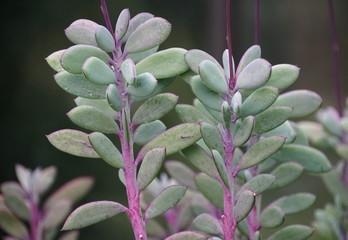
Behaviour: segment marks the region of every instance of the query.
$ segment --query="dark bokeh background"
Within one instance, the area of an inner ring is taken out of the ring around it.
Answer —
[[[0,21],[2,26],[0,31],[1,51],[0,55],[1,85],[0,102],[1,106],[0,181],[15,179],[14,170],[15,163],[20,163],[28,167],[56,165],[60,172],[56,187],[75,176],[92,175],[96,180],[96,185],[90,194],[82,201],[105,200],[113,200],[125,203],[124,190],[113,169],[107,166],[102,161],[72,157],[53,148],[48,142],[44,135],[63,128],[76,128],[64,114],[74,106],[73,98],[57,86],[53,79],[53,73],[44,60],[51,52],[69,47],[71,43],[65,38],[63,30],[76,19],[85,18],[104,24],[98,0],[2,0],[0,7]],[[262,2],[261,46],[263,51],[263,57],[269,60],[272,64],[287,63],[298,65],[301,69],[301,76],[293,88],[305,88],[314,90],[324,97],[324,106],[334,104],[331,49],[326,0],[267,0]],[[197,48],[202,49],[219,59],[225,47],[224,0],[109,0],[108,4],[113,24],[122,8],[130,8],[132,15],[144,10],[167,19],[174,25],[170,38],[163,44],[161,49],[176,46],[188,49]],[[233,44],[235,59],[239,60],[242,54],[253,42],[253,0],[232,1],[232,22]],[[130,226],[124,215],[82,230],[81,239],[133,239]],[[348,95],[348,70],[347,66],[348,50],[348,2],[344,0],[335,0],[340,48],[342,87],[343,95]],[[318,194],[317,206],[321,206],[330,199],[316,176],[305,176],[299,181],[284,189],[285,193],[306,190]],[[188,86],[179,81],[171,86],[170,90],[180,95],[180,102],[191,103],[193,97]],[[301,222],[311,222],[312,211],[310,210],[300,217]],[[165,119],[168,126],[174,124],[175,113]],[[281,194],[270,192],[272,198]]]

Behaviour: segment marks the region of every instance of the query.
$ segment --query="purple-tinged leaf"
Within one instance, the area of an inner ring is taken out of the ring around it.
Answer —
[[[212,235],[223,235],[222,223],[217,219],[209,214],[205,213],[199,215],[193,220],[192,224],[194,227],[196,229],[207,234]]]
[[[25,225],[19,220],[11,214],[9,212],[2,210],[0,210],[0,226],[3,231],[12,236],[19,239],[28,239],[29,235],[29,233]]]
[[[208,236],[199,232],[191,231],[184,231],[172,235],[164,239],[167,240],[200,240],[204,240],[208,238]]]
[[[76,44],[83,44],[92,45],[97,47],[98,45],[95,36],[95,32],[99,24],[96,23],[90,20],[84,19],[80,19],[75,21],[66,29],[65,28],[65,33],[68,39],[72,42]]]

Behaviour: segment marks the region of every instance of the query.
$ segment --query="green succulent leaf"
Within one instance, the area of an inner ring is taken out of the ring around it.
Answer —
[[[153,97],[149,99],[138,108],[133,117],[133,123],[136,124],[141,124],[153,121],[158,119],[162,117],[167,114],[170,110],[174,108],[178,100],[178,98],[176,95],[168,93],[163,93],[165,94],[160,94]]]
[[[272,136],[276,135],[277,136],[281,136],[286,138],[286,143],[290,143],[294,141],[297,136],[297,134],[293,126],[290,122],[291,121],[287,121],[285,122],[279,126],[270,131],[264,133],[261,135],[266,137],[268,136]]]
[[[146,226],[146,230],[148,235],[151,236],[156,237],[162,239],[164,239],[167,235],[166,229],[159,223],[156,221],[152,219],[148,221],[147,220]]]
[[[348,192],[346,191],[346,187],[343,183],[337,171],[337,169],[335,169],[331,171],[322,175],[323,176],[323,180],[326,186],[330,193],[336,196],[339,196],[340,199],[345,206],[348,206]]]
[[[287,162],[289,163],[284,163],[280,165],[270,173],[276,177],[275,181],[272,186],[273,189],[283,187],[293,182],[301,176],[304,170],[304,169],[300,164],[292,162]]]
[[[171,31],[171,24],[166,20],[162,18],[156,17],[148,20],[135,29],[133,33],[129,37],[126,43],[125,48],[126,53],[132,53],[147,50],[159,45],[166,40],[169,35]]]
[[[130,23],[130,13],[129,9],[124,9],[120,14],[117,20],[115,30],[115,34],[116,40],[119,40],[123,38],[127,31]]]
[[[221,66],[211,61],[207,60],[204,60],[198,65],[199,73],[204,84],[210,89],[216,92],[221,93],[226,93],[228,92],[228,88],[226,79],[224,74],[225,73],[221,71]]]
[[[317,116],[318,120],[322,123],[325,129],[330,133],[338,137],[341,137],[342,133],[342,131],[340,123],[340,117],[338,112],[335,108],[331,107],[327,107],[326,109],[319,110],[317,114]]]
[[[177,113],[181,121],[185,123],[190,122],[200,122],[213,123],[201,110],[194,106],[185,104],[178,104],[177,106],[176,104],[175,110]]]
[[[123,102],[122,104],[122,99],[118,90],[115,84],[111,84],[107,87],[106,91],[106,95],[107,101],[110,107],[114,110],[118,112],[121,112],[122,110]]]
[[[148,72],[154,75],[155,79],[162,79],[177,76],[185,72],[189,69],[185,61],[184,56],[187,50],[180,48],[172,48],[163,50],[153,54],[145,58],[136,64],[136,70],[138,74]]]
[[[81,206],[71,213],[67,219],[62,229],[63,230],[67,230],[80,229],[84,227],[89,226],[107,219],[127,210],[127,208],[120,204],[116,202],[108,201],[97,201],[95,202],[88,203]]]
[[[195,49],[191,50],[189,50],[185,55],[185,59],[187,63],[191,70],[197,74],[199,74],[199,70],[198,66],[201,65],[199,64],[205,60],[208,60],[216,64],[220,67],[221,70],[223,70],[217,60],[213,57],[207,53],[201,50]]]
[[[37,176],[36,177],[34,183],[35,181],[35,187],[38,193],[42,195],[44,193],[50,188],[56,179],[57,173],[57,168],[54,166],[50,166],[41,170]]]
[[[258,164],[266,159],[276,152],[282,147],[285,142],[285,138],[277,136],[271,136],[273,137],[269,137],[262,139],[253,145],[242,157],[239,163],[239,168],[240,170],[248,168]]]
[[[71,94],[77,96],[92,99],[101,99],[105,98],[106,87],[105,85],[101,85],[95,84],[89,81],[81,74],[72,74],[65,71],[61,71],[54,76],[54,78],[56,82],[62,89]]]
[[[291,118],[300,118],[305,117],[313,113],[320,107],[322,103],[322,99],[317,93],[307,90],[295,90],[293,91],[287,92],[280,95],[274,104],[276,106],[288,106],[292,108],[293,108],[293,112],[291,114]]]
[[[199,215],[193,220],[192,224],[194,228],[200,231],[210,235],[223,235],[223,232],[221,224],[218,219],[217,219],[209,214],[205,213]]]
[[[165,166],[166,170],[169,174],[172,177],[179,183],[182,185],[189,187],[191,189],[196,189],[196,187],[194,181],[195,172],[190,169],[189,167],[182,163],[178,161],[166,161]]]
[[[148,142],[162,133],[166,130],[166,126],[159,120],[155,120],[155,121],[148,123],[140,125],[136,130],[134,134],[134,142],[139,145],[144,145]]]
[[[195,240],[203,240],[207,239],[208,236],[199,232],[189,231],[184,231],[172,235],[164,239],[167,240],[188,240],[186,239]]]
[[[129,84],[134,84],[137,74],[136,75],[136,70],[134,61],[131,59],[126,59],[122,64],[120,68],[122,75],[125,81]]]
[[[283,239],[290,240],[303,240],[307,239],[312,235],[314,231],[312,228],[302,225],[290,225],[278,231],[266,239],[269,240],[285,240]]]
[[[114,119],[116,119],[118,114],[115,110],[111,108],[106,99],[91,99],[80,97],[78,97],[75,99],[74,100],[77,106],[85,106],[85,105],[94,107],[106,114],[110,117]]]
[[[212,153],[215,165],[218,171],[220,176],[226,187],[230,188],[230,181],[229,174],[228,172],[223,158],[219,152],[215,150],[212,150]]]
[[[241,146],[246,143],[249,139],[252,133],[254,127],[254,123],[255,119],[253,116],[249,116],[243,119],[243,118],[238,119],[235,124],[233,130],[233,141],[235,146],[237,147]]]
[[[241,192],[238,197],[234,207],[233,206],[234,217],[237,222],[239,222],[243,220],[249,213],[253,207],[254,206],[255,198],[256,194],[252,191],[248,189],[246,189]]]
[[[243,71],[245,67],[251,63],[253,61],[261,57],[261,50],[260,46],[256,45],[254,45],[252,46],[246,50],[246,51],[243,55],[240,61],[236,71],[237,76]]]
[[[297,79],[299,75],[300,69],[296,66],[288,64],[280,64],[272,66],[272,68],[271,75],[269,79],[265,84],[265,86],[272,86],[279,89],[280,92],[283,91],[294,83]]]
[[[46,60],[49,65],[54,71],[59,72],[64,70],[60,62],[60,59],[64,52],[65,52],[65,48],[64,50],[61,50],[54,52],[47,57]]]
[[[61,235],[58,239],[59,240],[78,240],[79,236],[79,232],[77,231],[70,231],[66,233]]]
[[[94,57],[89,57],[85,62],[82,67],[82,71],[85,78],[90,81],[96,84],[103,85],[114,83],[116,82],[116,78],[115,74],[110,68],[107,64],[98,58]]]
[[[142,24],[148,20],[155,17],[153,16],[155,15],[145,12],[143,12],[138,14],[131,19],[130,19],[129,23],[128,28],[125,35],[123,36],[122,41],[122,42],[126,42],[131,34]]]
[[[53,146],[62,151],[70,154],[75,156],[91,158],[99,158],[100,156],[98,155],[90,144],[88,138],[88,134],[85,133],[80,131],[74,130],[67,129],[63,130],[60,130],[52,133],[48,135],[47,136],[48,139]]]
[[[271,64],[265,60],[263,59],[255,59],[245,67],[239,75],[238,75],[235,89],[250,89],[258,87],[265,83],[269,78],[271,71]]]
[[[285,215],[281,208],[275,205],[271,205],[273,206],[268,207],[261,212],[260,221],[262,227],[269,228],[274,228],[279,226],[284,222],[285,216]]]
[[[142,97],[151,95],[154,91],[157,85],[157,81],[155,77],[150,73],[146,72],[147,73],[143,73],[137,76],[133,84],[134,85],[128,85],[127,90],[128,93],[133,95]]]
[[[221,113],[217,111],[212,110],[205,106],[204,105],[201,101],[196,98],[195,98],[193,102],[193,105],[197,108],[212,121],[213,121],[214,124],[222,123],[223,121]]]
[[[68,39],[75,44],[84,44],[91,45],[97,47],[98,45],[95,36],[96,29],[100,25],[90,20],[84,19],[80,19],[75,21],[66,29],[65,28],[65,33]]]
[[[271,204],[270,206],[274,205],[280,207],[284,214],[291,214],[299,212],[304,210],[310,207],[314,202],[316,198],[314,194],[308,193],[298,193],[286,196],[280,198]]]
[[[90,143],[94,149],[103,160],[110,165],[117,168],[123,168],[124,164],[123,158],[122,155],[116,147],[107,136],[99,132],[95,132],[93,133],[92,133],[88,136]]]
[[[16,238],[21,239],[26,239],[29,237],[29,233],[25,225],[19,220],[11,214],[5,210],[0,210],[0,225],[1,229],[10,235]]]
[[[263,192],[272,186],[274,183],[276,179],[275,176],[274,176],[270,174],[261,174],[251,179],[242,186],[237,194],[237,196],[243,192],[243,191],[248,189],[255,193],[255,195],[257,195]]]
[[[16,195],[5,195],[4,197],[4,201],[6,205],[11,211],[15,215],[20,218],[28,221],[31,215],[29,208],[24,198],[25,197],[23,197]]]
[[[112,35],[107,28],[101,25],[99,25],[96,30],[95,37],[99,47],[104,51],[109,53],[115,50],[115,41]]]
[[[175,185],[173,185],[163,190],[150,204],[146,210],[144,215],[146,219],[149,219],[154,218],[162,214],[179,203],[179,202],[184,196],[187,190],[187,187]]]
[[[216,150],[221,154],[223,155],[224,153],[224,149],[223,144],[219,130],[214,126],[208,123],[201,123],[201,131],[202,137],[207,146],[211,149],[215,149]]]
[[[72,204],[69,200],[63,199],[62,199],[58,201],[53,205],[46,209],[45,214],[45,216],[43,220],[43,224],[46,229],[49,229],[58,227],[66,218],[69,214],[71,210]]]
[[[230,76],[230,63],[229,65],[230,61],[229,51],[227,48],[223,53],[222,62],[223,60],[223,66],[225,73],[226,76],[229,80]],[[233,68],[232,72],[235,73],[235,63],[232,55],[232,70]]]
[[[13,195],[17,196],[21,198],[23,198],[26,196],[26,192],[24,190],[18,182],[10,181],[6,181],[8,182],[4,182],[0,184],[2,195],[0,195],[4,197]]]
[[[149,151],[146,154],[139,169],[137,177],[137,183],[139,190],[143,190],[145,188],[151,183],[158,173],[161,167],[165,157],[166,153],[166,149],[164,148],[154,148]]]
[[[224,205],[223,202],[223,190],[221,185],[217,180],[202,173],[199,173],[195,178],[195,183],[198,190],[212,203],[217,207],[222,210]]]
[[[133,60],[135,64],[136,63],[137,63],[147,57],[157,52],[159,48],[159,46],[156,46],[156,47],[143,51],[129,54],[128,53],[127,58]]]

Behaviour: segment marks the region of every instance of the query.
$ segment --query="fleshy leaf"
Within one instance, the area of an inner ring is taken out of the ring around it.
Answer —
[[[257,195],[265,191],[266,190],[274,184],[276,178],[275,177],[275,176],[268,174],[261,174],[251,179],[242,186],[237,194],[237,196],[243,191],[248,189],[255,193],[255,195]]]
[[[61,67],[60,59],[62,55],[65,51],[65,49],[63,50],[61,50],[54,52],[47,57],[46,60],[50,67],[57,72],[64,70],[62,66]]]
[[[155,79],[162,79],[177,76],[187,71],[188,67],[185,61],[184,56],[187,50],[180,48],[172,48],[163,50],[153,54],[145,58],[136,64],[136,70],[138,74],[148,72],[154,75]]]
[[[116,82],[116,79],[115,74],[110,68],[107,64],[98,58],[94,57],[89,57],[85,62],[82,67],[82,71],[86,79],[96,84],[104,85],[106,84],[110,84]]]
[[[59,201],[63,199],[67,199],[74,203],[76,202],[86,194],[91,188],[94,182],[93,178],[89,177],[80,177],[72,180],[66,183],[51,195],[45,203],[45,208],[49,207],[56,204]]]
[[[162,133],[166,130],[166,126],[159,120],[155,120],[155,121],[148,123],[140,125],[136,130],[134,134],[134,142],[139,145],[144,145],[151,140],[157,136]]]
[[[96,23],[90,20],[84,19],[80,19],[75,21],[66,29],[65,28],[65,33],[68,39],[72,42],[76,44],[83,44],[92,45],[97,47],[98,45],[95,36],[95,32],[99,24]]]
[[[203,240],[207,239],[208,236],[199,232],[189,231],[184,231],[172,235],[164,239],[167,240],[189,240],[187,239],[194,240]]]
[[[258,89],[249,95],[245,100],[241,106],[240,115],[241,117],[245,117],[251,115],[256,115],[267,109],[269,107],[275,102],[278,96],[278,91],[276,88],[272,87],[263,87]]]
[[[199,74],[199,70],[198,67],[201,62],[205,60],[208,60],[218,65],[222,69],[220,65],[216,59],[207,53],[201,50],[195,49],[191,50],[189,50],[185,55],[185,59],[187,63],[191,70],[197,74]]]
[[[269,131],[279,126],[285,122],[290,117],[292,110],[290,107],[280,106],[274,106],[259,114],[255,116],[255,123],[253,131],[253,135],[256,135],[264,133]]]
[[[77,106],[81,106],[85,105],[94,107],[98,109],[111,117],[111,118],[116,119],[117,115],[118,115],[116,111],[115,110],[111,108],[106,99],[91,99],[79,97],[78,97],[75,99],[74,100]]]
[[[52,205],[47,209],[45,211],[45,215],[43,220],[43,224],[46,230],[47,229],[57,227],[64,221],[70,212],[71,210],[72,204],[69,200],[63,199],[62,199],[58,201],[53,205]]]
[[[202,137],[207,146],[211,149],[215,149],[223,155],[224,153],[224,149],[223,144],[219,130],[214,126],[208,123],[201,123],[201,129]]]
[[[139,169],[137,177],[137,183],[139,190],[143,190],[145,188],[151,183],[158,173],[161,167],[165,157],[166,153],[166,149],[164,148],[154,148],[149,151],[146,154]]]
[[[38,193],[41,194],[45,193],[52,185],[54,182],[56,178],[57,172],[57,168],[54,166],[50,166],[41,170],[39,175],[35,180],[35,188],[36,188]]]
[[[260,222],[262,227],[269,228],[274,228],[279,226],[284,222],[285,216],[285,215],[281,208],[275,205],[268,207],[262,211],[260,218]]]
[[[227,169],[223,158],[219,152],[215,150],[212,150],[212,153],[215,165],[218,171],[220,176],[226,187],[230,188],[230,181]]]
[[[321,152],[311,147],[294,144],[287,144],[282,147],[277,153],[272,156],[272,158],[280,162],[296,162],[302,165],[307,171],[315,173],[320,173],[327,172],[331,170],[331,165],[329,161],[325,155]]]
[[[4,196],[4,201],[6,205],[11,211],[13,213],[20,218],[25,220],[29,220],[31,214],[29,208],[29,207],[24,198],[17,195],[8,195]]]
[[[159,48],[159,46],[156,46],[156,47],[143,51],[129,54],[128,53],[127,58],[133,60],[135,64],[136,63],[137,63],[147,57],[157,52]]]
[[[169,129],[155,138],[143,147],[137,156],[143,157],[150,149],[157,147],[161,147],[166,148],[166,154],[169,155],[175,153],[184,149],[188,147],[197,141],[201,138],[200,127],[200,123],[187,123],[179,125]]]
[[[265,83],[269,78],[271,71],[271,64],[267,61],[263,59],[255,59],[243,69],[241,73],[238,75],[235,89],[250,89],[258,87]]]
[[[271,75],[269,79],[265,84],[265,86],[271,86],[275,87],[279,89],[279,91],[283,91],[294,83],[297,79],[298,78],[300,69],[297,67],[293,65],[287,64],[280,64],[272,66],[272,70]]]
[[[135,64],[133,60],[131,59],[126,59],[122,64],[120,68],[122,75],[125,81],[129,84],[134,84],[134,82],[136,78],[136,73]]]
[[[17,182],[11,181],[7,181],[9,182],[5,182],[1,183],[1,191],[4,196],[14,195],[20,197],[25,197],[26,195],[26,194],[22,187]]]
[[[342,131],[340,123],[340,117],[338,112],[335,108],[331,107],[327,107],[326,109],[322,109],[318,111],[317,116],[318,119],[323,125],[328,132],[338,137],[341,137]]]
[[[196,229],[202,232],[206,233],[210,235],[223,235],[223,231],[221,225],[221,224],[218,219],[206,213],[204,213],[199,215],[193,220],[192,224],[194,227]]]
[[[205,105],[210,108],[214,110],[219,111],[221,110],[222,100],[218,94],[205,86],[199,76],[198,76],[191,78],[191,84],[192,90],[199,100]]]
[[[106,95],[107,101],[110,107],[114,110],[120,112],[122,111],[122,99],[118,90],[115,84],[111,84],[107,87],[106,91]]]
[[[225,74],[229,80],[230,76],[230,63],[229,65],[230,61],[229,51],[227,48],[223,53],[222,62],[223,60],[223,66],[225,73]],[[232,72],[235,73],[235,63],[232,55],[232,68],[233,68]]]
[[[189,167],[182,163],[178,161],[166,161],[165,165],[166,169],[170,176],[174,178],[176,181],[182,185],[189,187],[191,189],[196,189],[195,183],[194,182],[194,178],[195,174]]]
[[[89,138],[90,143],[94,149],[103,160],[110,165],[117,168],[123,168],[124,164],[122,155],[116,147],[107,136],[99,132],[95,132],[90,134],[88,138]]]
[[[122,212],[125,212],[127,208],[118,203],[110,201],[97,201],[95,202],[88,203],[81,206],[71,213],[71,214],[66,221],[62,229],[63,230],[69,230],[78,229],[94,224],[112,217]]]
[[[111,118],[110,117],[99,110],[93,107],[89,106],[80,106],[73,109],[67,114],[70,120],[77,125],[86,129],[93,131],[100,132],[108,134],[114,134],[118,133],[119,129],[119,128],[116,122]]]
[[[99,25],[96,30],[95,37],[99,47],[104,51],[109,53],[115,50],[115,41],[112,35],[107,28],[101,25]]]
[[[149,99],[138,108],[133,117],[133,123],[136,124],[141,124],[151,122],[160,118],[167,114],[170,110],[174,108],[178,100],[178,98],[176,95],[168,93],[164,93],[155,96]]]
[[[261,56],[261,50],[260,46],[256,45],[254,45],[252,46],[246,50],[246,51],[243,55],[239,63],[236,71],[236,75],[239,75],[246,66],[250,63],[256,59],[260,58]]]
[[[3,230],[10,235],[19,239],[26,239],[29,237],[29,233],[25,225],[15,217],[11,214],[3,210],[0,210],[0,226],[2,230]]]
[[[286,138],[286,143],[290,143],[294,141],[297,136],[297,134],[292,125],[290,122],[291,121],[287,121],[285,122],[279,126],[270,131],[264,133],[261,135],[266,137],[268,136],[272,136],[276,135],[277,136],[281,136]]]
[[[187,190],[187,187],[175,185],[174,185],[167,188],[160,192],[158,196],[152,201],[146,210],[144,215],[146,219],[149,219],[157,217],[176,205],[184,196]]]
[[[194,144],[189,147],[182,150],[182,153],[188,161],[204,173],[214,178],[218,178],[216,177],[219,176],[218,172],[216,168],[213,160],[202,148],[195,144]]]
[[[32,179],[32,173],[31,171],[20,164],[16,164],[15,167],[15,169],[16,175],[22,188],[28,193],[32,191],[31,181]]]
[[[234,217],[237,222],[239,222],[245,218],[249,213],[254,205],[255,199],[256,194],[252,191],[248,189],[246,189],[240,193],[238,197],[235,205],[233,208],[234,213]]]
[[[285,141],[285,138],[277,136],[271,136],[273,137],[269,137],[262,139],[253,145],[243,156],[239,163],[239,169],[245,169],[255,165],[263,161],[269,157],[277,151],[282,147]]]
[[[122,42],[126,42],[131,34],[143,23],[150,19],[154,17],[155,16],[151,14],[146,12],[141,12],[143,13],[140,13],[135,16],[130,20],[128,28],[126,33],[122,39]]]
[[[133,84],[134,85],[128,85],[127,90],[128,93],[133,95],[142,97],[151,95],[154,91],[157,85],[157,81],[155,77],[150,73],[146,72],[147,73],[143,73],[137,76]]]
[[[223,190],[221,184],[216,180],[202,173],[198,174],[195,178],[195,183],[198,190],[212,203],[217,207],[220,209],[223,209]]]
[[[190,122],[202,122],[213,123],[201,110],[194,106],[185,104],[178,104],[175,108],[176,111],[181,121],[185,123]]]
[[[58,240],[78,240],[79,236],[79,232],[77,231],[70,231],[66,233],[61,236]]]
[[[52,133],[48,135],[47,136],[48,139],[53,146],[62,151],[70,154],[75,156],[93,158],[99,158],[99,155],[98,155],[90,144],[88,138],[88,134],[85,133],[80,131],[74,130],[67,129],[63,130],[60,130]]]
[[[340,199],[345,206],[348,206],[348,192],[346,191],[346,187],[342,181],[336,169],[333,170],[327,173],[323,174],[323,180],[325,184],[325,185],[331,194],[339,196]]]
[[[164,239],[167,235],[166,229],[159,223],[157,221],[153,220],[148,220],[146,224],[146,230],[148,235],[151,236],[156,237],[160,239]]]
[[[210,89],[216,92],[221,93],[227,93],[228,89],[227,82],[223,72],[221,70],[216,63],[213,62],[208,60],[203,60],[199,65],[199,73],[204,84]]]
[[[274,205],[280,207],[284,214],[291,214],[299,212],[310,207],[314,202],[316,198],[314,194],[308,193],[297,193],[291,195],[285,196],[280,198],[271,204],[270,206]]]
[[[300,164],[292,162],[287,162],[289,163],[284,163],[280,165],[270,173],[277,178],[276,179],[272,186],[273,190],[275,188],[279,188],[287,185],[293,182],[301,176],[304,170],[304,169]]]
[[[293,108],[293,111],[291,115],[291,118],[300,118],[305,117],[313,113],[320,107],[322,103],[322,99],[317,93],[307,90],[295,90],[293,91],[287,92],[280,95],[279,96],[277,100],[274,104],[274,105],[283,106],[288,106]]]
[[[169,35],[171,31],[171,24],[166,20],[162,18],[156,17],[148,20],[142,24],[137,28],[135,30],[129,37],[127,41],[125,46],[125,50],[127,53],[131,53],[143,51],[154,47],[159,45],[166,40]]]
[[[303,240],[307,239],[312,235],[314,231],[312,228],[302,225],[290,225],[278,231],[266,239],[269,240],[285,240],[283,239],[290,240]]]
[[[96,47],[87,45],[76,45],[67,49],[63,54],[61,58],[61,64],[65,71],[66,71],[73,74],[80,74],[82,71],[82,66],[85,61],[89,58],[92,57],[96,57],[105,62],[106,63],[108,63],[111,58],[110,57],[107,53],[100,49]]]
[[[233,130],[233,142],[236,147],[240,146],[247,142],[249,139],[252,133],[254,127],[254,123],[255,119],[253,116],[249,116],[243,119],[243,118],[238,119],[235,124]]]
[[[58,73],[53,77],[58,85],[67,92],[76,96],[93,99],[100,99],[105,98],[106,87],[105,85],[101,85],[95,84],[89,81],[81,74],[72,74],[65,71],[62,71]]]
[[[120,14],[116,23],[115,32],[116,41],[117,40],[119,40],[123,38],[127,31],[130,21],[130,13],[129,9],[124,9]]]

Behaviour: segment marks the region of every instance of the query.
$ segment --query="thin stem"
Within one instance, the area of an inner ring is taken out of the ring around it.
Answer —
[[[232,54],[233,56],[232,49],[231,28],[231,2],[230,0],[226,0],[226,39],[228,48],[229,56],[229,67],[230,71],[229,88],[231,90],[233,90],[235,86],[235,80],[233,68],[233,61]]]
[[[337,108],[340,116],[341,118],[343,115],[343,106],[340,87],[341,86],[341,82],[339,74],[339,46],[337,37],[337,33],[335,17],[334,6],[333,0],[328,0],[328,9],[330,21],[331,34],[332,44],[333,69],[333,77],[335,89],[335,96]]]
[[[30,221],[31,235],[31,239],[29,240],[41,240],[42,238],[41,226],[40,225],[41,213],[37,205],[36,200],[35,202],[31,196],[30,198],[30,206],[31,214]]]
[[[107,28],[112,35],[113,36],[115,36],[114,33],[111,22],[108,12],[106,1],[107,0],[101,0],[101,10],[103,14],[104,18]]]
[[[255,0],[255,30],[254,28],[255,32],[255,43],[256,45],[260,45],[260,0]]]

